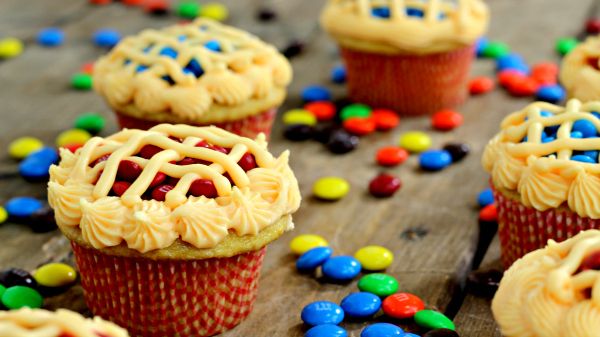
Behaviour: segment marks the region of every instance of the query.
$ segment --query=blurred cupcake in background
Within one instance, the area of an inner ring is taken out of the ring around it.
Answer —
[[[562,60],[560,74],[560,81],[565,88],[569,98],[575,98],[583,101],[600,100],[600,35],[586,38],[585,42],[581,43],[566,55]]]

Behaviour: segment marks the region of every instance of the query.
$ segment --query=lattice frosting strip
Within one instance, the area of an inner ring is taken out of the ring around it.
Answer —
[[[181,235],[186,241],[200,248],[210,248],[223,239],[224,235],[211,235],[215,232],[226,233],[230,228],[239,235],[256,234],[262,229],[284,216],[291,214],[299,207],[300,197],[296,180],[287,163],[289,154],[286,150],[277,160],[267,150],[264,135],[260,135],[256,141],[235,135],[215,127],[198,127],[162,124],[147,131],[137,130],[125,130],[105,139],[98,137],[92,139],[74,154],[67,151],[61,151],[62,160],[59,166],[53,166],[50,171],[49,202],[55,210],[58,224],[62,226],[80,226],[84,237],[96,248],[118,245],[124,238],[129,247],[143,252],[167,247]],[[115,189],[122,163],[127,161],[137,164],[141,171],[119,197],[111,196],[111,191]],[[162,200],[146,200],[151,186],[158,173],[177,180]],[[217,195],[215,199],[190,196],[192,185],[199,180],[207,180],[214,185]],[[211,213],[205,216],[219,223],[194,223],[194,211]],[[255,167],[246,172],[239,162],[250,154],[255,162]],[[140,152],[147,146],[155,146],[160,149],[149,158],[140,157]],[[206,233],[207,237],[190,237],[190,226],[206,227],[191,231],[198,233]],[[186,158],[194,161],[186,166],[176,164]],[[154,239],[140,242],[137,233]],[[122,229],[113,222],[115,218],[122,218]],[[215,150],[214,145],[228,150],[226,154]],[[141,228],[125,228],[131,223]],[[241,210],[246,215],[235,217]],[[243,210],[231,206],[240,204]]]

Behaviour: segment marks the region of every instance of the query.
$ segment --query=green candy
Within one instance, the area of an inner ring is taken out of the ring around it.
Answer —
[[[393,277],[389,275],[380,273],[374,273],[366,275],[359,280],[358,284],[358,288],[362,291],[371,293],[381,297],[386,297],[395,293],[396,293],[399,287],[398,281]]]
[[[43,303],[43,297],[35,290],[31,288],[23,286],[14,286],[6,289],[1,297],[1,301],[4,306],[9,309],[18,309],[23,307],[36,308],[40,308]]]
[[[482,53],[484,57],[497,59],[510,53],[510,48],[505,43],[499,42],[489,42],[483,49]]]
[[[83,73],[76,73],[71,79],[71,84],[73,88],[80,90],[90,90],[92,87],[93,80],[91,75]]]
[[[432,310],[421,310],[416,313],[414,317],[415,322],[420,326],[429,329],[437,329],[444,328],[452,330],[455,330],[455,326],[453,322],[447,317],[443,314],[439,312]]]
[[[201,8],[199,4],[195,2],[191,1],[186,1],[179,4],[176,10],[176,11],[178,15],[184,18],[192,19],[197,17],[199,15]]]
[[[104,128],[105,124],[105,119],[98,114],[92,113],[84,113],[78,117],[75,121],[74,127],[78,129],[86,130],[91,134],[96,134],[100,132]]]
[[[6,290],[6,289],[7,288],[2,285],[0,285],[0,300],[2,296]]]
[[[352,104],[345,107],[341,110],[341,114],[340,116],[342,120],[346,120],[346,119],[354,117],[365,118],[369,117],[371,114],[372,109],[368,106],[363,104]]]
[[[579,43],[578,39],[572,38],[561,38],[557,40],[556,45],[555,47],[557,52],[562,56],[564,56],[573,50]]]

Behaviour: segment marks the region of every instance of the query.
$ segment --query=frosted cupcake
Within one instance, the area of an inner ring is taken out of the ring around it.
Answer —
[[[492,303],[492,311],[504,337],[546,337],[550,336],[565,337],[598,337],[600,332],[600,231],[590,230],[581,233],[566,241],[559,243],[551,240],[545,248],[537,250],[516,261],[504,275]]]
[[[491,181],[497,203],[499,219],[499,234],[503,264],[507,268],[516,260],[531,251],[544,247],[549,239],[562,241],[585,229],[600,228],[600,164],[598,164],[600,116],[596,111],[600,111],[600,102],[590,102],[583,104],[577,100],[570,100],[565,107],[540,102],[532,103],[523,110],[510,114],[501,122],[501,131],[487,144],[482,160],[483,166],[491,175]]]
[[[474,42],[486,32],[489,19],[488,9],[482,0],[453,1],[449,0],[383,0],[379,1],[357,0],[329,0],[321,15],[321,26],[338,42],[346,66],[349,95],[352,100],[378,107],[392,108],[404,115],[422,115],[432,113],[443,108],[450,108],[463,102],[467,95],[467,84],[470,67],[474,54]]]
[[[114,111],[122,128],[133,128],[146,129],[161,123],[202,125],[214,125],[243,136],[254,138],[261,132],[269,135],[277,108],[284,101],[287,86],[291,80],[292,72],[289,63],[274,47],[243,31],[206,19],[198,19],[192,23],[176,25],[160,30],[145,30],[135,36],[125,38],[106,55],[98,60],[94,68],[94,88],[104,98]]]
[[[60,309],[55,312],[39,309],[34,309],[24,308],[17,310],[0,312],[0,336],[5,337],[129,337],[128,333],[123,329],[112,323],[102,320],[99,316],[92,319],[86,319],[79,314],[68,310]]]
[[[600,36],[586,38],[586,41],[580,44],[565,56],[562,61],[560,75],[560,80],[570,98],[576,98],[583,101],[600,100]]]
[[[127,328],[132,335],[148,337],[178,336],[183,337],[211,336],[231,328],[239,323],[251,312],[257,290],[260,269],[267,245],[293,227],[291,214],[299,208],[300,196],[297,182],[288,164],[289,151],[276,158],[267,151],[267,144],[263,134],[254,140],[238,136],[218,128],[162,124],[147,130],[125,130],[106,138],[95,137],[74,153],[62,149],[60,165],[51,167],[48,191],[50,205],[54,208],[58,226],[71,241],[85,294],[86,301],[92,312]]]

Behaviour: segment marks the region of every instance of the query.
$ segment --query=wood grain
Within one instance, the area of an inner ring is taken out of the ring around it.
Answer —
[[[395,263],[386,271],[399,279],[401,290],[422,296],[429,307],[444,311],[458,298],[461,303],[464,280],[471,267],[478,232],[475,196],[486,184],[487,178],[480,166],[479,159],[486,142],[496,131],[503,116],[522,107],[529,100],[509,98],[504,92],[497,90],[488,95],[471,99],[460,109],[465,115],[465,125],[456,131],[447,133],[431,132],[434,146],[439,148],[449,141],[464,141],[472,147],[472,153],[464,161],[438,173],[425,173],[418,170],[417,156],[412,156],[402,167],[386,170],[399,176],[403,182],[402,190],[393,198],[383,200],[371,198],[366,191],[368,181],[382,170],[373,163],[374,152],[379,146],[396,144],[398,135],[409,130],[430,130],[428,119],[405,119],[397,130],[363,138],[357,151],[343,156],[332,156],[319,143],[291,143],[281,138],[281,125],[276,125],[271,148],[277,154],[287,148],[292,150],[291,164],[299,179],[304,200],[301,208],[295,217],[296,230],[269,246],[262,274],[259,296],[254,311],[248,320],[223,336],[302,336],[305,330],[299,316],[303,305],[315,300],[330,300],[338,302],[348,293],[356,290],[355,282],[343,285],[325,283],[318,277],[300,275],[294,271],[294,258],[287,249],[290,239],[301,233],[317,233],[328,239],[337,254],[352,254],[363,245],[376,244],[390,248],[395,253]],[[119,4],[95,8],[84,1],[60,0],[30,0],[25,8],[21,0],[3,0],[0,4],[0,33],[20,37],[28,43],[25,53],[17,58],[0,62],[1,148],[5,148],[12,139],[24,135],[34,135],[51,144],[58,133],[70,127],[76,116],[87,111],[100,112],[108,118],[109,124],[103,135],[116,131],[114,118],[102,99],[91,92],[77,92],[69,89],[69,77],[84,63],[94,59],[104,52],[90,44],[91,34],[98,28],[113,27],[128,35],[147,27],[162,27],[179,21],[173,16],[159,18],[148,16],[139,9],[125,7]],[[317,18],[323,1],[281,0],[267,2],[279,13],[279,20],[265,24],[256,21],[254,12],[263,2],[226,0],[231,12],[230,23],[250,31],[282,48],[292,39],[302,39],[306,45],[306,53],[292,60],[295,76],[284,110],[300,105],[299,92],[304,85],[328,83],[329,71],[339,60],[335,45],[318,27]],[[493,15],[489,36],[506,43],[531,62],[554,59],[553,46],[555,38],[578,34],[592,0],[494,0],[489,2]],[[0,227],[3,247],[0,251],[0,268],[15,266],[32,269],[44,262],[55,260],[71,261],[68,243],[58,232],[34,234],[26,226],[9,223]],[[465,336],[498,336],[487,302],[467,296],[457,315],[458,330]],[[311,198],[311,184],[324,175],[337,175],[348,179],[352,187],[350,195],[339,202],[323,203]],[[45,198],[44,184],[31,184],[16,177],[0,179],[0,203],[20,194]],[[66,45],[53,49],[42,48],[33,43],[36,31],[50,25],[60,26],[67,34]],[[67,293],[47,300],[46,305],[51,308],[64,307],[86,312],[80,287],[76,286]],[[492,61],[477,61],[472,73],[492,75],[494,66]],[[0,160],[0,175],[16,172],[16,163],[6,157]],[[351,336],[357,336],[367,322],[344,322]],[[344,97],[344,87],[330,85],[336,97]],[[416,230],[427,234],[412,239],[402,234]],[[490,250],[490,259],[497,258],[498,250]],[[405,322],[399,322],[410,330],[415,329]]]

